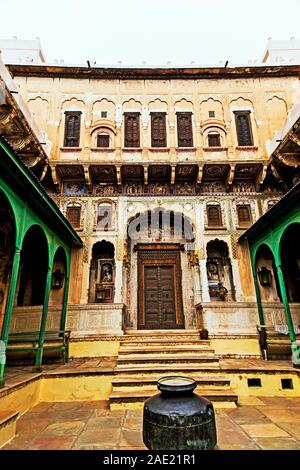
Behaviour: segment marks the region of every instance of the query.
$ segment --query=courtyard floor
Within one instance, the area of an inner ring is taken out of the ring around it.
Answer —
[[[142,440],[142,409],[110,411],[108,407],[108,402],[102,401],[92,401],[88,402],[41,403],[31,409],[17,421],[17,433],[15,438],[2,449],[6,450],[128,450],[145,449]],[[300,450],[300,398],[249,397],[240,400],[240,406],[234,409],[216,409],[218,449],[225,450]]]

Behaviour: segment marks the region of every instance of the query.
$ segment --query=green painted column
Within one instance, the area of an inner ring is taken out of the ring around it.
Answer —
[[[46,285],[44,299],[40,329],[39,340],[39,347],[36,356],[35,364],[38,370],[41,368],[43,352],[43,348],[45,337],[46,326],[49,300],[51,288],[52,275],[53,267],[53,258],[51,264],[48,268],[46,281]]]
[[[65,329],[66,322],[67,308],[68,301],[69,285],[70,276],[69,273],[69,268],[67,268],[67,270],[65,280],[65,285],[64,289],[63,302],[61,316],[60,328],[63,332]]]
[[[8,341],[10,325],[12,314],[14,302],[17,283],[19,270],[20,261],[20,257],[21,249],[16,247],[14,253],[11,274],[11,276],[8,293],[4,318],[2,329],[1,340],[6,348]],[[0,364],[0,387],[4,387],[4,380],[6,359],[4,354]]]
[[[294,365],[300,366],[300,352],[296,340],[293,323],[290,310],[289,303],[286,290],[284,278],[282,270],[281,265],[276,265],[279,283],[282,299],[283,304],[285,312],[286,320],[288,326],[289,336],[291,341],[292,355],[292,360]]]

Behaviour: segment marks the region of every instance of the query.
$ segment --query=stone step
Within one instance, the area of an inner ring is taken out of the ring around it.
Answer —
[[[214,350],[208,346],[196,345],[170,345],[168,344],[163,346],[159,345],[146,345],[142,344],[131,346],[133,345],[125,345],[120,347],[119,354],[123,354],[140,353],[144,354],[146,352],[157,352],[163,354],[170,352],[176,353],[187,352],[196,353],[194,352],[201,353],[207,353],[214,354]]]
[[[156,329],[154,330],[127,330],[122,338],[138,337],[157,336],[155,337],[166,336],[172,336],[176,337],[191,336],[199,337],[200,335],[199,330],[197,329],[159,329],[161,330]]]
[[[2,447],[10,441],[15,436],[16,432],[16,423],[19,413],[20,412],[10,411],[0,411],[0,448]]]
[[[128,375],[123,376],[119,375],[112,380],[113,389],[123,387],[131,387],[152,386],[156,387],[157,381],[164,376],[166,377],[171,374],[166,374],[160,375],[153,374],[146,376],[142,376],[128,377]],[[230,378],[210,376],[200,377],[199,378],[193,377],[199,387],[215,386],[222,386],[226,387],[230,386]],[[171,375],[179,375],[178,373]]]
[[[181,373],[192,371],[202,373],[206,371],[215,370],[220,370],[219,362],[200,362],[195,364],[190,362],[180,363],[166,363],[166,361],[162,361],[162,363],[133,363],[135,364],[129,363],[118,364],[116,368],[114,369],[115,373],[143,373],[147,372],[168,373],[170,376],[174,371]]]
[[[120,365],[126,363],[130,363],[135,364],[142,363],[143,365],[147,363],[169,363],[184,363],[188,362],[193,363],[219,362],[218,358],[212,354],[206,353],[197,354],[197,353],[174,354],[174,353],[165,352],[164,354],[158,353],[160,354],[155,353],[151,354],[150,353],[138,354],[119,354],[117,364]]]
[[[129,392],[127,391],[113,391],[110,395],[109,399],[111,405],[115,403],[131,403],[142,402],[154,395],[158,393],[158,390],[150,389],[138,389]],[[236,403],[239,397],[230,389],[224,389],[220,388],[212,389],[202,389],[198,388],[196,393],[199,395],[204,397],[211,401],[227,401]]]

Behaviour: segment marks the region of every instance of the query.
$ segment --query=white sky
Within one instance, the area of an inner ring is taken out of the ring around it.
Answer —
[[[217,64],[221,61],[229,60],[229,64],[247,63],[249,59],[261,59],[266,46],[268,37],[275,39],[289,39],[293,36],[300,40],[300,0],[0,0],[1,39],[8,39],[16,36],[21,39],[29,39],[40,38],[47,61],[51,62],[55,59],[64,59],[65,63],[86,63],[88,59],[99,64],[115,64],[121,60],[123,64],[140,64],[144,61],[148,64],[189,64],[193,61],[199,64]]]

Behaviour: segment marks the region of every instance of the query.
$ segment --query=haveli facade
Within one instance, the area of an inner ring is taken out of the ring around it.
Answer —
[[[300,98],[299,66],[272,66],[210,69],[163,69],[64,67],[40,65],[11,65],[9,69],[47,142],[51,145],[48,170],[43,174],[42,183],[83,241],[83,249],[73,248],[67,324],[74,337],[88,338],[97,335],[120,335],[137,330],[208,329],[212,338],[242,338],[239,355],[256,354],[246,346],[247,340],[256,337],[255,325],[259,322],[248,247],[245,241],[239,240],[244,231],[269,210],[299,179],[298,163],[293,162],[292,154],[299,146],[299,141],[290,141],[285,156],[272,150],[272,141],[276,140],[292,109]],[[260,288],[266,323],[274,325],[287,323],[274,278],[268,289]],[[29,331],[39,323],[38,307],[23,299],[15,305],[12,322],[12,331],[24,330],[24,317]],[[291,310],[295,324],[300,324],[300,299],[290,294]],[[49,305],[48,317],[50,324],[58,311],[54,297]]]

